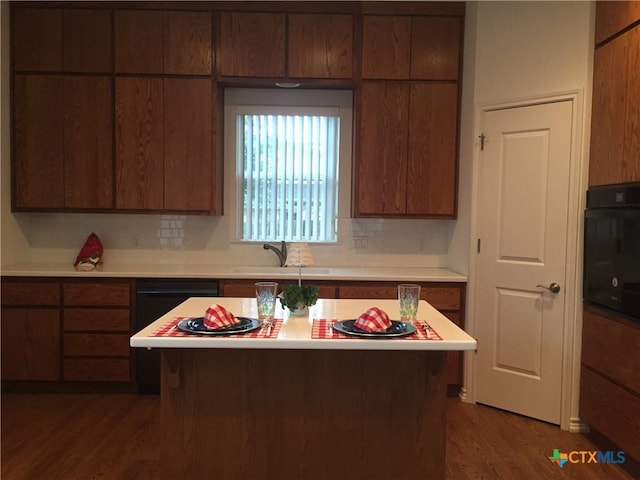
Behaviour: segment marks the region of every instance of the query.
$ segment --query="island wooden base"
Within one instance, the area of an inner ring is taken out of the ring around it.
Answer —
[[[420,351],[269,350],[213,349],[164,349],[162,356],[161,419],[163,448],[161,473],[165,479],[185,478],[202,479],[333,479],[444,479],[446,426],[445,421],[446,395],[445,365],[447,352]]]

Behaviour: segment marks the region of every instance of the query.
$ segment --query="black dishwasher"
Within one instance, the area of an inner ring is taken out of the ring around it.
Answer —
[[[198,279],[139,279],[136,284],[136,333],[152,323],[172,309],[191,297],[217,297],[219,292],[218,282],[214,280]],[[136,379],[139,393],[159,393],[160,381],[160,349],[152,349],[136,348]]]

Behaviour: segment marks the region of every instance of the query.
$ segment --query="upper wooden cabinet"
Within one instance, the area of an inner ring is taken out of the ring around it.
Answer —
[[[14,175],[13,204],[15,209],[107,209],[113,207],[113,160],[112,149],[111,78],[102,76],[61,76],[22,74],[14,76]]]
[[[599,44],[616,34],[640,19],[640,2],[636,1],[624,1],[618,0],[614,2],[610,1],[600,1],[596,2],[595,44]]]
[[[288,75],[293,78],[350,79],[353,75],[353,15],[307,14],[291,14],[288,18]]]
[[[116,208],[123,210],[196,211],[203,213],[213,212],[219,206],[214,203],[214,192],[213,117],[214,89],[211,79],[176,78],[122,77],[116,80]]]
[[[351,79],[353,72],[353,16],[337,14],[297,14],[246,12],[221,12],[220,17],[220,34],[218,54],[218,77],[251,77],[281,79],[291,78],[296,79],[306,78],[317,79]]]
[[[112,63],[111,12],[105,9],[71,9],[15,8],[14,13],[14,68],[18,71],[54,71],[77,72],[110,72]]]
[[[285,77],[286,14],[273,13],[233,12],[221,12],[220,17],[220,37],[218,47],[218,63],[217,68],[219,76],[238,77]]]
[[[117,10],[115,14],[115,72],[122,73],[183,74],[188,75],[211,75],[213,62],[212,26],[211,12],[196,12]]]
[[[593,84],[590,167],[589,176],[589,186],[605,185],[640,181],[640,25],[628,31],[599,47],[595,50]]]
[[[360,89],[361,103],[359,141],[359,153],[355,161],[353,198],[355,216],[388,217],[429,217],[454,218],[456,210],[455,206],[457,174],[457,109],[458,89],[456,84],[416,82],[409,83],[391,82],[365,82]]]
[[[362,64],[362,77],[366,79],[409,79],[432,80],[458,80],[459,73],[462,27],[461,17],[419,16],[365,16],[363,20]]]

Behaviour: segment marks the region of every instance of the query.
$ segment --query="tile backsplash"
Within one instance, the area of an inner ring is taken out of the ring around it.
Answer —
[[[274,254],[263,249],[261,243],[244,243],[236,241],[232,236],[227,218],[219,217],[179,215],[91,214],[31,214],[15,214],[18,223],[29,244],[33,263],[50,262],[72,262],[89,234],[94,231],[100,238],[105,248],[104,261],[112,263],[134,263],[276,265],[278,261]],[[445,267],[455,221],[444,220],[356,219],[344,218],[339,220],[339,244],[311,244],[316,265],[339,266],[402,266]]]

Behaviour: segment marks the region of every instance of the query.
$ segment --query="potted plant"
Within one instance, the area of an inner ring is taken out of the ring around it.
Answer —
[[[282,291],[279,296],[281,303],[283,307],[289,308],[291,315],[296,316],[306,315],[308,312],[308,307],[315,305],[318,299],[319,290],[317,286],[311,285],[302,285],[290,284],[284,286]]]

